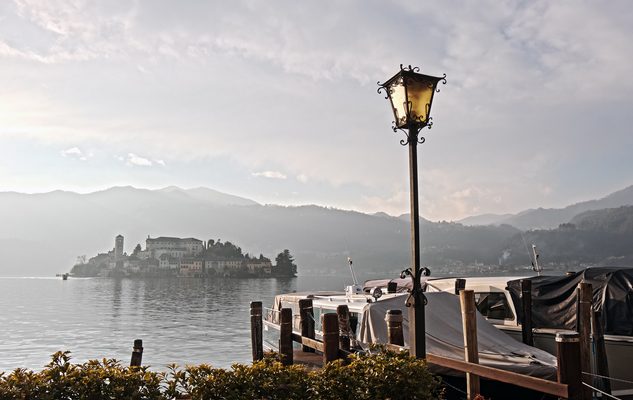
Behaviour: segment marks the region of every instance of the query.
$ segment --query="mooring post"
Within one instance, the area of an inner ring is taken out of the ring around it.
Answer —
[[[460,291],[465,289],[466,285],[466,279],[462,278],[456,278],[455,281],[455,294],[458,295],[459,295]]]
[[[263,315],[263,309],[261,301],[255,301],[250,303],[251,331],[252,358],[254,363],[255,362],[263,359],[263,321],[262,323]]]
[[[402,325],[403,319],[402,310],[398,309],[390,310],[386,311],[385,319],[387,326],[387,331],[388,343],[393,345],[404,346],[404,338]]]
[[[597,386],[609,394],[611,394],[610,376],[609,371],[608,362],[604,337],[604,330],[600,312],[594,311],[592,315],[592,332],[595,349],[595,356],[596,374],[606,378],[597,378],[597,381],[600,382]]]
[[[582,399],[582,384],[580,364],[580,341],[578,332],[568,331],[565,331],[556,333],[557,355],[557,365],[558,363],[557,377],[558,383],[568,384],[568,399],[573,400],[578,400]]]
[[[350,346],[351,328],[349,318],[349,309],[347,305],[338,305],[336,313],[337,313],[339,328],[339,349],[349,352],[350,350]]]
[[[336,360],[338,358],[339,342],[339,335],[338,316],[334,313],[326,313],[321,316],[322,329],[323,333],[323,343],[324,347],[323,356],[323,364]]]
[[[577,328],[580,338],[580,362],[582,373],[582,381],[588,384],[592,384],[591,369],[591,325],[592,303],[593,292],[591,283],[581,282],[578,288],[577,323]],[[592,391],[589,387],[583,386],[583,399],[591,399],[592,395]]]
[[[140,367],[142,363],[143,345],[143,343],[141,339],[136,339],[134,341],[130,364],[131,367]]]
[[[530,346],[534,346],[533,334],[532,313],[532,281],[528,279],[523,279],[519,282],[521,283],[521,288],[522,310],[523,314],[522,329],[522,339],[523,343]]]
[[[293,351],[292,328],[292,308],[282,308],[281,311],[280,332],[279,345],[279,350],[281,361],[283,365],[293,365]]]
[[[460,290],[460,299],[462,318],[465,357],[465,361],[477,364],[479,363],[478,354],[477,332],[476,315],[476,309],[473,290]],[[480,392],[480,377],[467,372],[466,376],[467,380],[467,400],[473,400]]]
[[[313,307],[313,299],[300,299],[298,303],[300,314],[301,336],[306,338],[315,339],[315,329]],[[302,349],[303,352],[314,352],[314,349],[303,344]]]

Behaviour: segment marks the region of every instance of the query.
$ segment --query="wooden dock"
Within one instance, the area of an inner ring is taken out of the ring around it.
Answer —
[[[578,332],[566,331],[557,333],[557,380],[553,381],[520,374],[478,364],[477,332],[475,320],[476,314],[473,290],[459,290],[460,302],[462,308],[465,356],[463,360],[427,354],[426,360],[429,364],[465,373],[467,378],[467,399],[475,399],[480,393],[480,378],[486,379],[488,383],[497,382],[501,385],[511,385],[562,399],[587,400],[591,398],[583,386],[581,371],[581,338]],[[348,337],[349,311],[345,305],[339,307],[336,313],[321,314],[323,342],[315,339],[312,299],[301,299],[299,307],[300,313],[301,335],[292,331],[292,309],[282,307],[280,314],[280,358],[285,365],[299,363],[315,369],[331,361],[346,357],[350,354]],[[251,307],[251,335],[254,361],[263,358],[262,325],[263,327],[261,302],[252,302]],[[388,312],[386,317],[388,329],[389,343],[385,346],[391,350],[399,351],[408,350],[402,346],[402,319],[400,314]],[[303,349],[293,350],[292,342],[301,344]]]

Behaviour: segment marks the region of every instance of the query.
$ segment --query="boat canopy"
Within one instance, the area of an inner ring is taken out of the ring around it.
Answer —
[[[576,330],[577,320],[577,287],[580,282],[592,283],[593,293],[593,309],[600,312],[605,334],[633,336],[633,268],[609,267],[591,267],[568,276],[541,276],[526,278],[532,281],[532,319],[534,328],[551,328]],[[515,306],[519,321],[523,322],[520,279],[508,281],[508,288]]]
[[[547,379],[556,379],[556,357],[544,351],[519,342],[497,329],[477,313],[477,332],[480,364]],[[425,293],[428,301],[425,311],[427,352],[430,354],[464,360],[464,352],[461,310],[458,296],[444,292]],[[387,343],[387,332],[385,317],[387,310],[402,309],[404,318],[403,326],[405,345],[408,346],[408,331],[409,327],[405,303],[407,296],[397,296],[392,298],[370,303],[365,307],[359,333],[359,340],[363,343]],[[453,374],[454,371],[440,369],[433,372]]]

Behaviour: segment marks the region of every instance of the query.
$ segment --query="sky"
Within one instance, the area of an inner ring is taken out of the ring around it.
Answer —
[[[422,132],[427,141],[419,147],[420,215],[432,220],[456,220],[473,214],[517,212],[532,207],[559,207],[602,196],[633,184],[633,123],[633,8],[628,1],[384,1],[366,0],[330,1],[168,1],[162,0],[64,1],[8,0],[0,2],[0,191],[38,192],[69,190],[83,193],[124,185],[147,188],[204,186],[267,204],[297,205],[308,204],[398,215],[409,211],[408,150],[399,143],[405,135],[391,131],[392,114],[387,100],[376,92],[378,82],[392,77],[402,64],[420,67],[423,73],[448,77],[432,106],[433,128]]]

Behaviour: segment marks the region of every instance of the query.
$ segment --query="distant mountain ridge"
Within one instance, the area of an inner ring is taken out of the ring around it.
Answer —
[[[238,243],[247,252],[272,257],[287,248],[295,257],[301,273],[346,273],[347,257],[352,257],[359,274],[378,272],[392,276],[410,265],[410,223],[408,215],[390,216],[384,213],[369,214],[318,206],[289,206],[261,205],[254,201],[205,188],[185,189],[174,187],[153,190],[128,187],[116,187],[88,194],[59,191],[40,194],[0,193],[0,275],[51,275],[69,270],[78,256],[95,254],[112,249],[115,235],[125,235],[125,251],[130,252],[137,243],[143,243],[148,236],[194,237],[203,240],[213,239]],[[508,223],[515,218],[528,216],[540,210],[529,210],[505,219],[503,225],[470,226],[454,222],[434,222],[420,219],[422,259],[423,265],[457,271],[467,271],[467,266],[514,266],[529,265],[528,244],[535,243],[541,252],[542,260],[567,265],[615,260],[619,263],[633,262],[633,207],[613,208],[596,211],[587,210],[595,207],[620,205],[632,195],[633,186],[599,200],[580,203],[558,210],[548,209],[556,229],[535,229],[524,232]]]
[[[408,218],[393,217],[382,213],[375,215],[317,206],[302,206],[290,207],[259,204],[253,201],[203,188],[186,190],[172,187],[157,190],[139,189],[131,187],[116,187],[86,194],[59,191],[41,194],[0,193],[0,275],[51,274],[67,271],[79,255],[91,255],[110,250],[115,236],[121,233],[125,238],[125,251],[129,252],[149,235],[154,236],[196,237],[202,240],[215,239],[237,243],[247,252],[273,257],[285,248],[289,248],[299,264],[299,272],[345,273],[347,256],[351,256],[360,270],[371,271],[400,271],[409,265],[410,228]],[[519,231],[514,228],[469,227],[451,223],[434,223],[422,220],[421,229],[424,243],[422,260],[428,265],[448,265],[456,262],[495,261],[503,241]]]
[[[586,211],[620,207],[621,206],[633,205],[633,185],[610,194],[600,199],[581,202],[562,208],[546,208],[529,209],[516,214],[506,214],[502,215],[492,214],[488,214],[468,217],[460,220],[457,222],[467,225],[497,225],[506,224],[511,225],[522,230],[537,229],[552,229],[558,227],[560,224],[569,222],[577,215]]]

